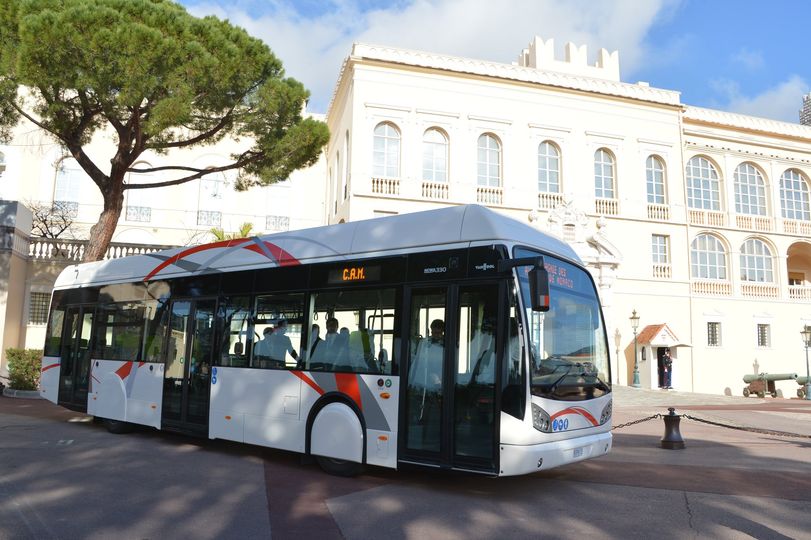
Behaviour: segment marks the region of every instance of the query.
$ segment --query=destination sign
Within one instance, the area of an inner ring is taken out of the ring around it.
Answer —
[[[353,265],[334,269],[329,271],[328,278],[328,283],[332,284],[341,283],[379,281],[381,274],[381,267],[378,265],[374,266],[358,265]]]

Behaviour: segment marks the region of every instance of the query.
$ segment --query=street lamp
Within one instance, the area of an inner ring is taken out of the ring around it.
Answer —
[[[635,388],[641,388],[638,365],[637,344],[637,332],[640,318],[635,309],[634,309],[630,318],[629,318],[633,330],[634,338],[634,365],[632,386]]]
[[[805,387],[805,400],[811,400],[811,377],[809,377],[809,359],[808,350],[811,345],[811,326],[805,325],[801,332],[801,336],[803,340],[805,348],[807,375]]]

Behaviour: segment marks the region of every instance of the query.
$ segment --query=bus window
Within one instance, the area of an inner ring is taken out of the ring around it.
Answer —
[[[252,333],[257,341],[252,352],[251,367],[268,368],[295,368],[298,364],[299,353],[301,349],[302,329],[304,318],[304,293],[290,293],[259,296],[256,300]]]
[[[134,361],[139,360],[144,324],[144,305],[139,302],[126,302],[100,306],[95,321],[95,344],[93,357],[106,360]]]
[[[168,324],[168,302],[160,300],[152,300],[145,303],[145,334],[143,355],[142,360],[148,362],[163,363],[163,346],[166,339]]]
[[[46,336],[44,352],[44,356],[60,356],[60,351],[62,331],[65,313],[64,308],[52,309],[46,332]]]
[[[362,373],[380,373],[391,374],[396,340],[395,329],[396,314],[394,289],[361,289],[363,290],[321,292],[313,295],[313,316],[311,320],[311,342],[308,354],[307,369],[329,371],[344,371]],[[318,331],[318,338],[313,335]]]
[[[221,343],[221,353],[217,359],[218,365],[236,367],[248,367],[248,354],[254,341],[254,335],[250,327],[250,297],[243,297],[227,298],[220,302],[220,310],[219,317],[224,330]]]

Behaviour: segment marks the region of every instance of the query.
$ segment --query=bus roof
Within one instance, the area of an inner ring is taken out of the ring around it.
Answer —
[[[55,289],[123,282],[146,281],[186,276],[324,261],[352,259],[412,252],[465,247],[475,242],[499,242],[532,246],[575,262],[581,262],[572,248],[562,241],[521,222],[479,205],[465,205],[272,234],[262,236],[166,250],[147,254],[69,266],[57,277]]]

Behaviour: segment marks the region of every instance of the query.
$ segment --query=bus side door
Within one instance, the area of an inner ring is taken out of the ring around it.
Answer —
[[[401,422],[402,429],[400,455],[403,462],[496,473],[498,423],[496,381],[503,338],[496,329],[506,327],[499,323],[505,316],[502,299],[507,297],[504,283],[483,283],[472,285],[455,285],[410,289],[407,293],[409,304],[408,335],[408,349]]]
[[[61,363],[58,388],[58,404],[70,409],[86,413],[90,367],[90,358],[92,346],[91,335],[94,314],[92,306],[69,306],[66,311],[62,337],[61,355]]]

